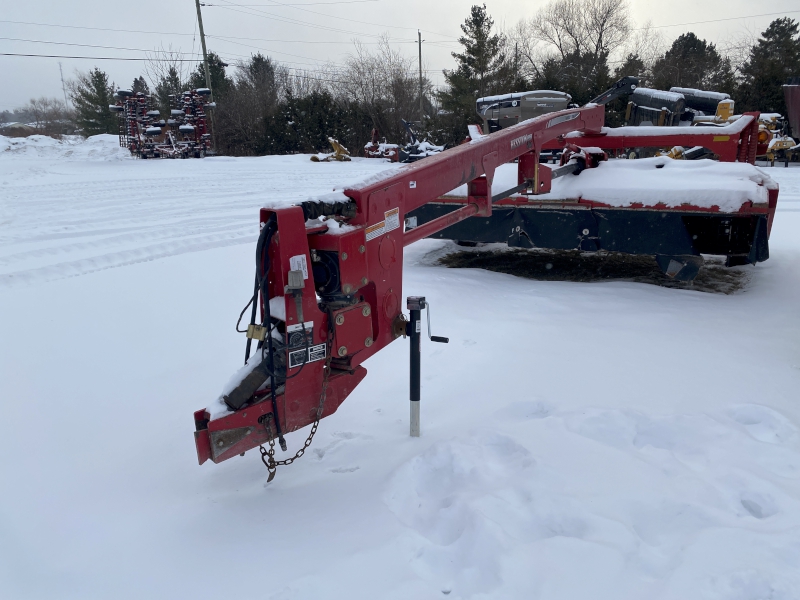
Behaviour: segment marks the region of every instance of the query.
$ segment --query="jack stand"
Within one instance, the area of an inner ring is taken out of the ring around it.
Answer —
[[[421,359],[420,349],[421,345],[421,311],[427,308],[428,332],[429,339],[434,342],[443,343],[449,343],[449,338],[431,335],[430,326],[430,305],[426,302],[425,297],[409,296],[407,300],[407,307],[410,312],[410,317],[407,327],[407,334],[410,340],[410,437],[420,437]]]

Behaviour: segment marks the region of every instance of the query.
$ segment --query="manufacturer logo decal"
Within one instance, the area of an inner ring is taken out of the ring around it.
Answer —
[[[527,134],[511,140],[510,145],[511,149],[513,149],[526,144],[530,145],[532,141],[532,134]]]
[[[576,112],[577,113],[572,113],[556,117],[548,121],[547,128],[553,127],[553,126],[558,124],[576,119],[580,114]]]

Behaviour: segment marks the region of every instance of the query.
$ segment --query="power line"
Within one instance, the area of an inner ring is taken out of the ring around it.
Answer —
[[[197,62],[198,58],[192,59],[179,59],[175,58],[165,59],[145,58],[123,57],[106,57],[84,56],[51,55],[35,54],[12,53],[0,53],[0,56],[34,57],[49,58],[78,59],[101,60],[139,61],[164,62]]]
[[[86,30],[105,31],[120,33],[138,33],[158,35],[166,35],[191,36],[195,38],[197,32],[191,33],[168,32],[156,31],[133,30],[109,28],[77,26],[57,24],[3,20],[0,20],[0,23],[18,24],[36,26]],[[272,40],[257,38],[244,38],[238,37],[235,39],[245,39],[263,41],[269,41],[281,43],[347,44],[353,43],[351,41],[323,41],[313,40],[309,41],[305,40]],[[364,34],[343,30],[333,29],[333,31],[356,35],[365,35],[376,38],[381,36],[369,34]],[[391,40],[397,43],[415,43],[410,41]],[[308,25],[310,24],[299,22],[292,22],[295,24]],[[380,42],[363,42],[367,44],[378,43]],[[214,36],[220,38],[225,39],[225,36]],[[250,15],[253,16],[262,16],[260,15]],[[4,38],[7,39],[16,39],[14,38]]]
[[[683,26],[690,25],[711,23],[742,19],[769,16],[782,15],[800,13],[800,10],[795,10],[791,11],[785,11],[744,16],[715,19],[702,21],[663,25],[651,26],[650,29]],[[643,30],[649,28],[642,27],[640,28],[635,28],[635,30]]]
[[[270,0],[276,7],[281,6],[286,6],[309,13],[343,21],[379,27],[383,27],[393,29],[415,30],[418,28],[382,24],[362,21],[318,12],[313,10],[298,8],[292,5],[279,2],[276,0]],[[427,30],[421,30],[427,33],[457,39],[456,37]],[[222,0],[226,5],[233,6],[245,6],[226,0]],[[226,6],[216,5],[219,7],[226,8]]]
[[[345,4],[375,2],[380,0],[336,0],[338,1],[326,2],[295,3],[285,4],[285,6],[302,6],[325,5]],[[238,6],[245,6],[268,7],[271,5],[259,4],[242,4]],[[217,5],[209,3],[201,3],[201,6],[217,6]]]
[[[380,38],[380,35],[374,34],[369,34],[314,24],[264,12],[263,11],[251,12],[255,9],[248,9],[249,12],[228,6],[221,6],[220,4],[219,8],[250,16],[254,16],[280,22],[285,23],[340,33],[375,38]]]
[[[5,37],[0,37],[0,40],[18,41],[32,43],[36,43],[56,45],[63,45],[94,48],[109,49],[124,50],[150,52],[158,52],[158,50],[150,50],[138,48],[121,47],[100,45],[86,44],[47,41]],[[175,52],[175,54],[194,55],[194,53]]]
[[[137,33],[165,35],[193,36],[193,33],[164,32],[154,31],[131,30],[95,27],[78,26],[55,24],[51,24],[31,22],[14,21],[8,20],[0,20],[0,23],[5,23],[38,26],[62,28],[90,30],[107,31],[129,33]]]
[[[303,59],[315,61],[316,59],[300,55],[288,53],[277,51],[268,51],[265,49],[250,45],[226,39],[219,38],[215,36],[208,35],[207,37],[213,39],[219,39],[225,42],[236,45],[263,51],[273,54],[281,54]],[[318,62],[324,62],[322,61],[317,61]]]
[[[348,41],[330,41],[308,40],[302,40],[298,39],[290,40],[255,38],[243,37],[239,36],[232,38],[229,36],[212,36],[210,35],[206,37],[214,37],[217,39],[228,40],[233,39],[237,40],[260,41],[264,42],[287,43],[318,44],[353,44],[352,40]],[[396,40],[388,40],[393,43],[417,43],[412,40]],[[382,42],[360,42],[363,44],[379,44]]]

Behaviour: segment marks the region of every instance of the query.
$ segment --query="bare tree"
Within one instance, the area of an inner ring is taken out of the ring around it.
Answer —
[[[163,47],[159,49],[147,54],[147,62],[145,62],[145,73],[149,82],[149,86],[151,90],[155,90],[160,84],[166,80],[174,80],[179,82],[182,87],[189,78],[192,63],[183,60],[185,55],[178,50],[173,49],[171,45],[167,48]]]
[[[610,54],[626,43],[631,27],[630,12],[628,0],[553,0],[528,21],[528,31],[532,36],[556,49],[562,58],[576,54],[598,57],[602,54]]]
[[[370,51],[358,41],[354,41],[356,51],[346,59],[344,68],[332,75],[332,88],[337,99],[359,103],[369,114],[374,126],[390,139],[401,140],[405,133],[400,119],[411,119],[419,113],[419,75],[413,58],[405,56],[390,46],[388,36],[382,36],[376,51]],[[423,79],[423,96],[430,97],[432,87],[428,78]]]
[[[68,123],[68,113],[63,101],[53,98],[41,97],[37,99],[31,99],[23,109],[32,117],[32,126],[36,129],[37,133],[57,137],[64,133]]]
[[[235,148],[237,153],[250,154],[257,152],[264,133],[265,120],[274,113],[284,90],[284,85],[288,71],[285,67],[279,65],[273,60],[259,53],[254,55],[247,61],[241,61],[237,64],[233,83],[224,100],[217,110],[217,124],[219,131],[226,138],[225,143],[228,147]]]
[[[651,21],[647,21],[644,25],[631,30],[628,39],[621,48],[623,55],[635,55],[642,61],[647,69],[651,69],[656,60],[662,56],[668,47],[665,36],[662,31],[654,28]]]
[[[735,33],[720,43],[719,48],[721,54],[730,60],[731,66],[738,77],[742,77],[742,68],[750,57],[752,48],[757,45],[759,37],[759,32],[751,26],[745,26],[743,29]]]

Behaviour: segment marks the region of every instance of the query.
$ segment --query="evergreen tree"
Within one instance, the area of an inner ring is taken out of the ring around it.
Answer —
[[[333,97],[326,91],[315,91],[301,97],[289,95],[278,107],[277,111],[266,119],[266,132],[265,143],[261,151],[270,154],[280,154],[326,152],[331,151],[328,136],[338,139],[343,145],[348,146],[349,138],[344,122],[342,111],[336,106]],[[357,152],[358,148],[350,146],[349,150]]]
[[[143,76],[141,76],[134,79],[132,84],[131,89],[134,94],[138,93],[142,93],[149,96],[150,92],[149,87],[145,80]]]
[[[162,115],[169,115],[171,106],[170,97],[180,97],[185,88],[184,84],[181,80],[180,74],[175,66],[169,66],[165,74],[162,75],[155,87],[155,93]]]
[[[617,81],[622,78],[628,76],[634,76],[639,78],[641,87],[649,87],[649,74],[643,61],[638,54],[628,54],[623,62],[616,69],[613,79]]]
[[[461,26],[464,35],[459,38],[459,42],[463,47],[463,52],[451,52],[457,63],[457,69],[443,71],[448,86],[447,90],[440,93],[442,108],[451,113],[450,125],[452,142],[464,138],[467,123],[479,122],[475,110],[476,98],[503,92],[507,93],[514,90],[497,89],[506,58],[503,49],[503,40],[500,35],[492,33],[494,22],[487,13],[486,6],[472,5],[469,16]]]
[[[228,65],[214,52],[208,52],[208,58],[209,72],[212,92],[215,99],[222,98],[230,91],[233,86],[233,82],[226,74],[225,69]],[[206,82],[204,65],[201,61],[194,72],[190,75],[188,85],[191,89],[206,88]]]
[[[763,112],[774,112],[785,114],[786,108],[782,86],[791,77],[800,75],[800,35],[798,35],[798,21],[785,17],[774,20],[763,33],[751,50],[749,59],[742,68],[743,80],[739,95],[741,110],[759,110]]]
[[[116,133],[118,125],[116,116],[110,112],[109,105],[114,103],[112,85],[109,84],[108,74],[95,67],[88,73],[79,73],[74,81],[70,82],[70,94],[72,103],[75,109],[75,121],[77,126],[83,134],[88,136],[106,133]]]
[[[735,90],[735,78],[729,59],[721,56],[713,43],[700,39],[694,33],[690,32],[678,37],[664,56],[658,59],[653,67],[653,88],[666,90],[674,86],[707,90],[733,94]]]

